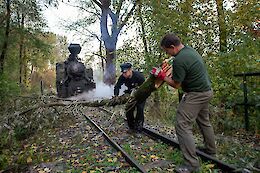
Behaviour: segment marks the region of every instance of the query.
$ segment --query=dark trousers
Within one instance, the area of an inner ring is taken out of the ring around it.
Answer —
[[[216,153],[215,138],[214,131],[209,119],[209,102],[213,96],[213,91],[209,91],[201,92],[190,92],[184,94],[180,103],[177,110],[176,121],[176,132],[178,139],[180,147],[184,156],[185,164],[189,165],[193,167],[200,167],[199,159],[197,158],[196,151],[195,141],[193,137],[192,128],[195,121],[197,122],[202,133],[204,141],[205,147],[209,152],[214,154]]]
[[[144,114],[145,100],[144,102],[138,103],[131,109],[127,112],[126,111],[127,122],[130,129],[133,129],[138,131],[142,131],[144,120]],[[134,116],[134,112],[136,108],[136,116]]]

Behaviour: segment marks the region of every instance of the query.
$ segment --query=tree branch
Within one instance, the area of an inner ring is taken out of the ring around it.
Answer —
[[[137,2],[138,1],[140,1],[138,0],[136,1],[135,1],[133,6],[127,15],[123,21],[122,19],[122,22],[120,26],[119,25],[119,30],[123,29],[122,28],[126,23],[133,13],[133,12],[135,9]]]
[[[96,12],[90,11],[81,6],[77,5],[73,5],[65,2],[62,2],[65,4],[72,7],[79,8],[79,9],[94,15],[96,16],[100,16],[100,14]]]
[[[102,9],[102,4],[96,0],[94,0],[92,1]]]
[[[100,57],[105,60],[107,58],[102,55],[95,53],[92,54],[95,55],[96,55]]]
[[[121,0],[119,3],[118,7],[116,11],[116,15],[119,16],[123,2],[123,0]]]
[[[22,115],[35,110],[39,108],[47,107],[64,106],[79,105],[92,107],[107,106],[113,106],[117,105],[124,104],[128,101],[129,97],[130,97],[129,94],[125,94],[120,96],[119,96],[111,98],[112,99],[104,99],[99,101],[99,100],[91,102],[84,101],[78,102],[69,102],[67,101],[72,101],[74,100],[70,100],[59,102],[54,102],[46,104],[42,104],[36,105],[30,108],[19,113],[18,114],[18,115]]]

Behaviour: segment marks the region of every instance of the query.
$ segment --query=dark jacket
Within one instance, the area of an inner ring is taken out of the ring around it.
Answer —
[[[120,90],[122,85],[125,84],[125,85],[128,89],[124,92],[126,93],[130,93],[129,94],[133,91],[131,90],[136,87],[141,85],[145,80],[145,79],[142,73],[141,73],[137,71],[132,71],[133,73],[131,78],[125,78],[122,74],[119,78],[114,88],[114,95],[117,96],[119,95],[119,90]]]

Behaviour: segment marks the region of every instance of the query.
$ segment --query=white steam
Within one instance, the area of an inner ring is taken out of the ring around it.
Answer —
[[[81,100],[92,101],[97,100],[108,99],[112,98],[113,95],[114,97],[114,87],[112,84],[111,86],[107,85],[96,75],[100,73],[101,72],[95,72],[94,70],[94,80],[96,84],[96,88],[87,92],[85,92],[76,96],[73,96],[68,99],[73,100]],[[123,85],[120,90],[119,96],[120,95],[121,95],[125,92],[122,92],[128,88],[124,85]]]

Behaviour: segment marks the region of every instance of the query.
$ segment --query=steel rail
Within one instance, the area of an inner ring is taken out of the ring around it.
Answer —
[[[98,129],[110,144],[118,151],[120,151],[125,158],[128,163],[132,166],[136,168],[141,172],[143,173],[147,173],[147,172],[143,166],[141,165],[126,152],[112,139],[109,136],[105,131],[92,120],[82,112],[80,113],[92,124]]]

